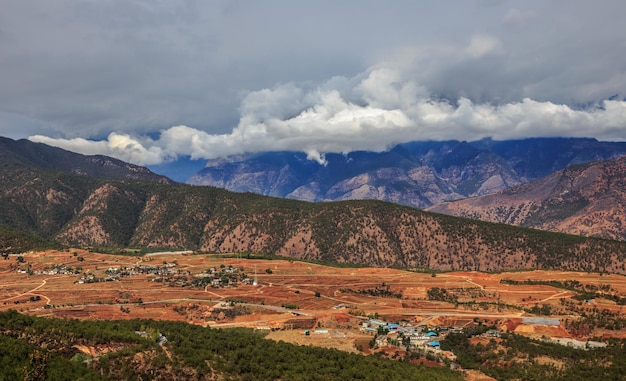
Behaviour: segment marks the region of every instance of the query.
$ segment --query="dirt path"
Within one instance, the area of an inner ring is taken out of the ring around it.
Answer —
[[[531,304],[544,303],[552,299],[560,299],[572,297],[572,296],[576,294],[570,291],[563,291],[552,295],[540,300],[535,300],[523,302],[519,303],[522,304]]]
[[[160,344],[161,349],[164,351],[170,361],[172,360],[172,356],[170,352],[167,348],[165,344]]]
[[[17,295],[3,299],[2,301],[7,301],[11,300],[28,295],[33,295],[42,297],[46,299],[47,300],[46,304],[49,305],[51,300],[45,295],[43,294],[35,294],[34,292],[45,286],[48,279],[53,279],[51,278],[46,278],[44,279],[43,279],[41,284],[34,288]]]
[[[204,290],[206,294],[207,293],[217,297],[221,299],[224,299],[224,296],[210,291],[207,289],[212,286],[208,285],[206,285]]]

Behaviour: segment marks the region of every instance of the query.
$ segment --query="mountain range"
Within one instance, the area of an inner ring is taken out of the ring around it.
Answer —
[[[625,272],[626,243],[540,231],[431,213],[405,206],[379,201],[353,201],[314,203],[269,197],[247,193],[235,193],[213,187],[202,187],[171,183],[148,171],[117,163],[116,170],[100,178],[76,173],[75,168],[86,168],[95,158],[81,155],[72,156],[73,165],[67,163],[67,151],[24,141],[5,139],[0,149],[3,164],[0,168],[0,226],[67,245],[80,246],[149,247],[198,250],[206,252],[251,252],[278,255],[302,259],[363,265],[445,270],[470,270],[493,271],[534,268],[553,268],[586,271]],[[133,179],[138,171],[145,174],[145,180]],[[40,159],[40,150],[46,154],[45,162]],[[24,155],[22,148],[31,153]]]
[[[434,142],[435,141],[400,144],[385,152],[353,152],[345,155],[328,153],[323,164],[307,159],[305,154],[293,152],[259,153],[219,159],[209,161],[206,167],[188,180],[189,184],[214,186],[237,192],[250,192],[265,195],[309,201],[332,201],[354,199],[376,199],[421,208],[425,208],[443,202],[492,193],[522,184],[543,177],[572,165],[617,157],[626,154],[626,142],[603,142],[587,138],[534,138],[520,140],[498,141],[487,139],[473,142],[455,141]]]

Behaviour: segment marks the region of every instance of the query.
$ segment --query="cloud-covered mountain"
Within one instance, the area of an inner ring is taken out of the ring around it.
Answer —
[[[208,166],[187,181],[191,184],[215,186],[238,192],[246,192],[311,201],[323,201],[357,199],[377,199],[422,208],[442,202],[495,192],[539,178],[570,165],[615,157],[626,153],[626,143],[600,142],[594,139],[554,138],[536,138],[523,140],[497,141],[489,139],[472,142],[451,141],[441,142],[417,142],[401,144],[386,152],[353,152],[345,155],[337,154],[326,154],[324,165],[307,159],[306,154],[291,152],[267,153],[237,156],[209,161]]]
[[[238,124],[230,133],[214,134],[196,128],[180,125],[161,130],[156,137],[138,136],[122,132],[112,132],[105,139],[93,140],[82,138],[54,138],[43,135],[31,135],[30,140],[60,147],[84,154],[103,154],[141,165],[153,165],[177,160],[180,156],[188,156],[192,159],[211,159],[251,153],[292,151],[305,153],[307,158],[325,164],[327,154],[346,154],[357,151],[384,152],[398,144],[419,140],[478,139],[491,137],[498,140],[556,136],[585,137],[590,136],[604,140],[625,139],[622,133],[626,112],[626,101],[608,99],[582,108],[529,99],[503,104],[478,103],[466,98],[443,99],[410,78],[378,68],[365,73],[365,77],[334,79],[314,89],[289,84],[250,93],[244,99],[241,106],[242,116]]]

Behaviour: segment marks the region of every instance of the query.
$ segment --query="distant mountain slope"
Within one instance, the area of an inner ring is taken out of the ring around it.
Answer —
[[[55,240],[66,245],[152,247],[192,249],[213,252],[254,252],[280,255],[297,258],[377,266],[390,266],[418,268],[496,271],[530,268],[550,268],[589,271],[626,272],[626,243],[562,235],[428,213],[413,208],[377,201],[351,201],[314,204],[300,201],[273,198],[246,193],[233,193],[217,188],[128,180],[109,180],[38,168],[15,165],[0,167],[0,225]]]
[[[93,177],[109,179],[129,179],[151,181],[162,183],[173,183],[170,179],[156,174],[144,167],[131,164],[109,157],[100,155],[88,156],[75,153],[61,149],[23,139],[16,141],[8,138],[0,137],[0,164],[3,168],[30,167],[42,168],[67,172]]]
[[[615,159],[572,166],[535,181],[498,193],[436,205],[428,209],[435,212],[489,221],[586,236],[594,236],[622,240],[626,240],[626,155]]]
[[[626,154],[626,142],[602,142],[589,138],[529,138],[520,140],[498,141],[487,139],[471,143],[479,148],[488,150],[501,157],[511,164],[516,172],[528,180],[538,179],[569,166],[614,158]]]
[[[539,178],[573,164],[612,158],[626,153],[626,143],[599,142],[594,139],[560,138],[538,138],[510,141],[495,141],[487,139],[475,142],[446,141],[442,142],[417,142],[398,145],[389,151],[380,153],[364,152],[353,152],[346,155],[326,154],[326,166],[310,160],[302,153],[286,152],[254,154],[208,161],[206,168],[187,180],[189,184],[215,186],[238,192],[245,192],[310,201],[327,201],[357,199],[371,199],[387,201],[422,208],[443,202],[495,192]]]

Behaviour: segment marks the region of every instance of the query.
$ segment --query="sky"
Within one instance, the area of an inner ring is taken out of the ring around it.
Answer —
[[[103,154],[141,165],[156,165],[187,157],[205,160],[246,153],[287,150],[305,152],[310,159],[323,163],[325,153],[346,153],[356,150],[384,151],[397,143],[426,140],[476,140],[489,137],[497,140],[547,136],[588,137],[611,141],[626,141],[626,2],[622,0],[581,1],[577,0],[332,0],[301,1],[293,0],[0,0],[0,135],[16,139],[26,138],[85,154]]]

